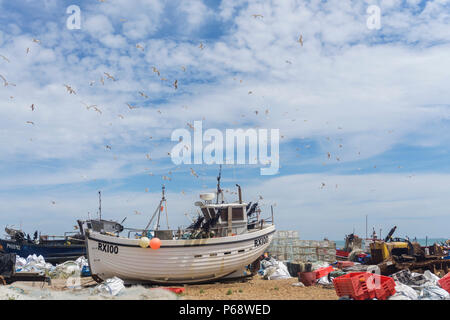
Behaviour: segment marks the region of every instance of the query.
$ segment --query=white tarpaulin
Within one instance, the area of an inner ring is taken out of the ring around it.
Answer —
[[[273,265],[264,270],[264,279],[268,280],[272,280],[285,279],[291,278],[290,274],[286,266],[283,262],[279,261],[275,261]]]
[[[124,281],[116,277],[115,277],[108,279],[99,285],[94,289],[97,291],[101,294],[105,294],[109,295],[116,296],[121,293],[121,292],[124,288],[125,290]]]
[[[53,265],[49,263],[46,263],[45,260],[42,255],[37,256],[36,254],[32,254],[34,255],[30,255],[25,259],[20,257],[16,257],[16,272],[38,272],[42,273],[49,272],[54,269]]]
[[[390,300],[417,300],[418,298],[418,293],[412,288],[411,287],[400,282],[395,282],[396,284],[395,288],[396,292],[394,295],[388,298]]]

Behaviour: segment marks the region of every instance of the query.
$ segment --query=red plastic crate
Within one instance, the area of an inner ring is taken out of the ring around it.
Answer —
[[[450,272],[449,272],[442,278],[438,281],[439,285],[445,290],[450,293]]]
[[[316,275],[316,279],[318,279],[328,275],[328,274],[334,270],[332,266],[327,266],[329,267],[320,268],[314,271]]]
[[[375,275],[375,278],[379,277],[380,281],[380,287],[375,289],[376,297],[379,300],[385,300],[389,297],[395,294],[396,290],[395,289],[395,281],[390,277],[379,275]]]
[[[348,296],[353,299],[360,300],[371,299],[375,297],[375,292],[369,290],[367,287],[366,281],[371,274],[364,272],[353,272],[333,279],[333,283],[337,294],[340,297],[344,296]]]
[[[337,263],[337,267],[340,269],[352,266],[354,266],[354,262],[350,261],[338,261]]]
[[[395,293],[395,283],[392,278],[371,273],[363,272],[353,272],[355,273],[350,273],[337,278],[333,279],[333,283],[335,287],[336,292],[339,297],[344,296],[348,296],[356,300],[361,300],[377,298],[379,300],[384,300]]]

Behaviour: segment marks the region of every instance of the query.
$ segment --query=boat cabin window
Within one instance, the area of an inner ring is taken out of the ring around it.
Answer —
[[[244,212],[242,207],[237,207],[239,208],[232,208],[232,221],[240,221],[244,220]],[[227,221],[228,219],[228,208],[222,208],[221,210],[220,208],[221,220],[223,221]]]

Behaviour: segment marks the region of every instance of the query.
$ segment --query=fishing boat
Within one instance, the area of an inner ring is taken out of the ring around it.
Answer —
[[[54,263],[60,263],[69,260],[74,260],[81,256],[85,255],[85,251],[84,236],[79,233],[74,233],[70,232],[66,233],[62,236],[58,236],[38,235],[35,231],[33,239],[28,235],[27,237],[22,230],[6,227],[5,231],[7,235],[6,239],[0,239],[0,252],[7,253],[13,253],[22,257],[27,257],[34,254],[38,256],[42,255],[47,262]]]
[[[84,230],[88,229],[107,234],[116,235],[123,231],[123,227],[121,223],[109,220],[105,220],[101,218],[101,194],[99,191],[99,199],[100,203],[99,210],[99,216],[97,219],[77,220],[77,227],[78,231],[70,232],[66,232],[62,235],[57,236],[49,235],[40,235],[37,230],[32,238],[21,230],[10,227],[5,227],[6,239],[0,239],[0,252],[5,253],[13,253],[21,257],[27,257],[34,254],[43,256],[46,262],[53,263],[60,263],[71,260],[75,260],[81,256],[86,255],[85,234]]]
[[[220,185],[220,174],[218,176],[217,193],[207,193],[199,195],[201,200],[195,203],[202,213],[190,226],[185,229],[172,230],[168,227],[164,231],[160,227],[161,215],[167,207],[163,186],[162,199],[146,227],[142,229],[129,229],[128,237],[115,236],[92,230],[86,230],[86,237],[87,254],[92,275],[95,280],[99,282],[115,276],[121,278],[126,283],[156,283],[160,284],[201,283],[236,276],[247,266],[258,260],[263,254],[270,243],[275,231],[275,227],[273,223],[273,210],[267,219],[261,219],[261,211],[257,203],[243,203],[241,189],[237,184],[239,200],[231,203],[225,203]],[[139,232],[140,238],[129,237],[131,232]],[[148,245],[153,241],[160,245],[153,248]],[[149,229],[156,218],[155,229]],[[167,210],[165,210],[167,222],[168,222]]]

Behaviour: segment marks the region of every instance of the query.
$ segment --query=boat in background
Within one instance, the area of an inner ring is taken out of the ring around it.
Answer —
[[[88,229],[112,235],[117,235],[124,230],[121,223],[109,220],[105,220],[101,218],[101,194],[99,191],[99,199],[100,203],[99,210],[99,219],[77,220],[77,227],[78,231],[70,232],[65,232],[62,236],[41,235],[36,231],[32,238],[21,230],[5,227],[6,239],[0,239],[0,252],[5,253],[13,253],[24,258],[34,254],[38,256],[41,255],[44,257],[45,261],[53,264],[73,260],[86,255],[85,234],[85,230]]]

